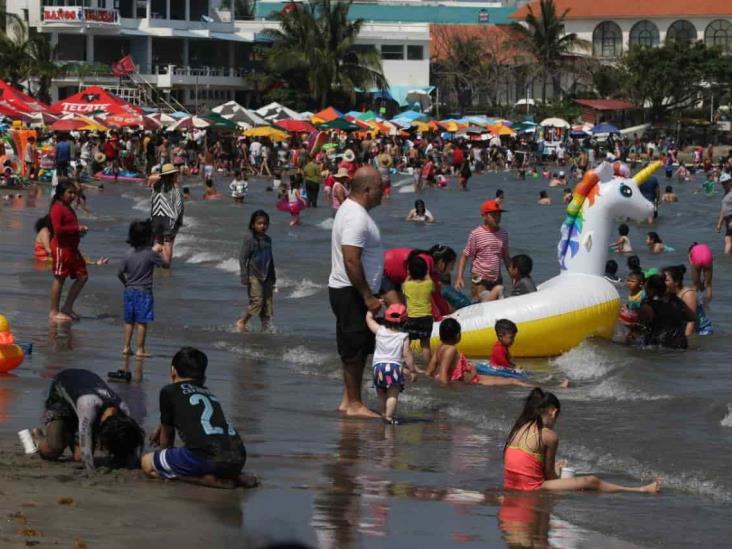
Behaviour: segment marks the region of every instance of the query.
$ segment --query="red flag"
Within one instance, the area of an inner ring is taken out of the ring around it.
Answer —
[[[112,64],[112,71],[113,75],[119,77],[126,76],[132,74],[136,72],[136,67],[132,58],[131,55],[127,55],[115,63]]]

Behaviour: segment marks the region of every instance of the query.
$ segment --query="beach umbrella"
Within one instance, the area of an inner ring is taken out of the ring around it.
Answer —
[[[149,115],[143,116],[143,122],[142,126],[144,130],[148,130],[153,131],[160,129],[162,125],[161,121]]]
[[[24,122],[30,122],[32,119],[31,115],[26,113],[21,112],[13,108],[8,104],[1,104],[6,102],[0,102],[0,115],[11,120],[20,120]]]
[[[42,126],[49,125],[58,120],[59,118],[47,111],[42,111],[31,114],[32,120],[32,125]]]
[[[237,123],[224,117],[220,114],[213,111],[201,117],[212,123],[211,127],[215,129],[232,130],[237,127]]]
[[[333,129],[348,132],[360,130],[359,126],[343,118],[337,118],[333,120],[320,125],[318,129],[325,130],[331,130]]]
[[[569,123],[565,120],[560,118],[555,117],[551,117],[543,120],[539,126],[546,127],[568,128],[570,127]]]
[[[39,113],[37,112],[47,113],[49,108],[46,104],[19,90],[4,81],[0,80],[0,100],[8,103],[14,110],[26,113]]]
[[[275,141],[280,141],[289,138],[289,136],[286,132],[270,126],[260,126],[246,130],[243,135],[249,137],[262,137],[271,139]]]
[[[328,107],[314,114],[310,118],[311,122],[315,124],[321,124],[325,122],[329,122],[343,116],[339,111],[332,107]]]
[[[191,116],[189,115],[185,118],[183,118],[174,123],[167,128],[167,131],[170,132],[181,130],[194,128],[201,129],[207,128],[213,124],[211,122],[203,118],[196,116]]]
[[[516,132],[511,128],[501,124],[489,127],[489,131],[495,135],[504,136],[512,135]]]
[[[599,134],[603,133],[614,134],[620,133],[617,127],[609,123],[602,123],[595,126],[591,130],[593,134]]]
[[[412,121],[411,126],[412,127],[417,131],[423,133],[431,132],[432,128],[428,123],[422,121],[414,120],[416,121]]]
[[[166,127],[176,122],[178,120],[167,113],[159,112],[148,115],[147,117],[159,122],[160,126]]]
[[[92,118],[79,115],[75,117],[62,118],[51,124],[50,128],[54,131],[68,132],[75,131],[95,131],[106,132],[108,128]]]
[[[52,104],[49,108],[53,114],[84,114],[88,115],[97,112],[102,112],[108,115],[115,114],[142,114],[142,109],[110,93],[100,86],[91,86],[78,93]]]
[[[122,128],[125,127],[137,127],[143,125],[143,117],[137,114],[125,113],[118,114],[107,116],[104,120],[105,124],[110,127]]]
[[[451,133],[455,133],[461,129],[461,124],[454,120],[444,120],[436,123],[446,131]]]
[[[296,133],[306,133],[310,134],[311,132],[315,131],[315,127],[311,124],[306,121],[302,120],[294,120],[289,119],[285,120],[281,120],[274,123],[276,126],[285,130],[289,132]]]
[[[307,144],[311,155],[318,153],[322,149],[329,148],[328,138],[328,134],[323,131],[317,131],[317,130],[310,133]],[[337,144],[331,144],[334,146]]]
[[[271,122],[286,119],[302,119],[302,117],[299,113],[276,102],[273,102],[256,110],[255,113],[267,121]]]

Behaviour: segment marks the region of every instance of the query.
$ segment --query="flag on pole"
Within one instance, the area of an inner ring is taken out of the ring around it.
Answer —
[[[120,77],[127,76],[136,72],[136,67],[132,58],[131,55],[127,55],[116,62],[112,64],[112,72],[114,76]]]

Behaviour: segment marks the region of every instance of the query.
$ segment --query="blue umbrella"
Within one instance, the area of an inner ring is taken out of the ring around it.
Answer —
[[[592,133],[595,134],[602,133],[615,134],[620,133],[618,128],[613,125],[609,123],[603,123],[598,125],[597,125],[592,128]]]

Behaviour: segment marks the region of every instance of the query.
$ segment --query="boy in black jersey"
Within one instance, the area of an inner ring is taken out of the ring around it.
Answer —
[[[192,347],[184,347],[177,352],[172,361],[171,374],[172,383],[162,388],[160,392],[160,424],[150,437],[151,444],[162,449],[142,456],[142,470],[152,478],[177,479],[218,488],[233,488],[237,486],[254,486],[257,482],[255,476],[240,474],[246,461],[245,448],[235,428],[227,422],[219,401],[204,387],[207,358],[203,352]],[[183,443],[184,447],[174,447],[176,430]]]

